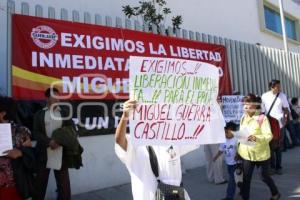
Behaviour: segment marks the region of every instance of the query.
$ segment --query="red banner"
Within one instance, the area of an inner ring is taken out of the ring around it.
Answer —
[[[227,63],[225,46],[204,43],[130,30],[57,20],[18,15],[13,15],[12,65],[13,77],[13,95],[16,99],[23,100],[39,100],[44,99],[44,91],[52,85],[59,88],[63,95],[67,95],[72,94],[69,99],[89,99],[93,98],[110,100],[115,99],[124,99],[128,98],[128,87],[129,56],[161,57],[176,58],[201,61],[213,64],[221,69],[223,75],[220,81],[220,94],[231,94],[231,88],[230,80]]]

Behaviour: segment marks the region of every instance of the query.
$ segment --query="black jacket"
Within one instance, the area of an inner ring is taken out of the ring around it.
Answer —
[[[71,126],[65,126],[54,131],[52,137],[53,139],[63,146],[63,159],[65,163],[68,168],[73,168],[78,169],[82,166],[82,159],[81,154],[83,153],[83,149],[78,140],[77,134],[73,127]]]
[[[33,138],[37,141],[37,145],[35,149],[36,150],[36,154],[39,167],[45,167],[47,162],[47,149],[49,146],[49,142],[52,140],[47,135],[45,127],[45,115],[46,109],[45,111],[44,109],[37,112],[34,117],[33,128]],[[64,120],[61,127],[73,125],[72,120]],[[66,117],[67,113],[63,110],[60,111],[62,117]]]
[[[20,157],[16,159],[12,159],[11,161],[13,170],[14,180],[15,181],[17,190],[19,191],[22,198],[22,199],[26,199],[32,196],[34,192],[33,181],[33,173],[34,173],[36,169],[36,165],[34,153],[33,154],[32,148],[24,147],[20,147],[22,148],[17,148],[22,151],[22,157]]]

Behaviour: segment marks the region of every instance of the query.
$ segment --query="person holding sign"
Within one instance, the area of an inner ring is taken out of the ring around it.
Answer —
[[[286,131],[286,125],[288,121],[289,111],[289,104],[286,96],[281,90],[280,80],[271,80],[269,83],[269,88],[270,90],[262,94],[262,110],[266,115],[269,119],[271,126],[272,130],[273,138],[270,144],[271,150],[271,169],[277,174],[282,175],[282,141],[285,137]]]
[[[2,130],[8,131],[10,132],[9,137],[11,137],[11,143],[12,149],[7,149],[7,151],[1,152],[0,163],[0,200],[17,200],[26,199],[32,197],[33,188],[32,187],[32,173],[35,167],[35,160],[34,155],[31,148],[31,135],[30,131],[26,127],[18,125],[13,121],[15,118],[14,102],[11,98],[7,97],[0,97],[0,118],[1,134],[0,139],[2,140],[3,135]],[[9,128],[9,130],[2,129],[2,126],[5,126]]]
[[[182,174],[180,157],[199,147],[195,145],[191,146],[153,146],[150,148],[142,145],[140,146],[133,146],[130,139],[130,136],[126,135],[126,128],[130,112],[134,110],[137,106],[137,102],[133,100],[129,100],[124,103],[123,110],[123,114],[116,130],[115,137],[115,150],[117,155],[126,166],[131,176],[132,192],[134,200],[154,200],[158,184],[162,183],[174,186],[180,186],[182,182]],[[158,172],[160,182],[158,182],[154,174],[150,158],[152,154],[155,154],[157,158]],[[186,191],[184,189],[184,199],[186,200],[190,199]]]
[[[271,200],[277,200],[280,198],[280,194],[274,182],[269,174],[270,156],[270,150],[269,143],[272,139],[272,134],[270,126],[268,119],[264,114],[260,114],[260,105],[261,101],[260,98],[252,94],[248,94],[244,99],[244,107],[245,113],[241,120],[240,129],[246,129],[251,133],[248,137],[249,144],[245,143],[238,143],[238,153],[243,160],[243,167],[244,173],[242,191],[242,196],[244,200],[249,200],[251,179],[252,179],[252,174],[255,166],[259,167],[262,181],[266,183],[270,190],[272,195]]]
[[[33,135],[37,142],[36,150],[37,154],[38,166],[38,170],[35,184],[36,190],[37,188],[36,200],[43,200],[45,196],[47,187],[50,170],[54,168],[54,173],[56,181],[58,192],[58,200],[70,200],[71,198],[70,177],[69,179],[68,163],[66,162],[65,151],[62,144],[58,142],[58,140],[54,138],[54,133],[62,128],[72,126],[72,120],[64,120],[67,115],[66,111],[59,107],[59,90],[55,88],[49,88],[45,91],[45,95],[47,102],[46,107],[36,113],[34,117],[33,130]]]

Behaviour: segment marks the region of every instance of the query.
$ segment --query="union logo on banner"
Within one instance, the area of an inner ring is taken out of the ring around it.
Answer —
[[[43,25],[37,27],[32,29],[31,35],[31,39],[32,37],[34,43],[39,47],[45,49],[49,49],[53,47],[56,43],[58,39],[58,35],[56,33],[51,27]]]

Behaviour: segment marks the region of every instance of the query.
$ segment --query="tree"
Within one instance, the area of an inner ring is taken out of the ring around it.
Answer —
[[[156,26],[159,33],[159,25],[164,24],[167,17],[167,15],[171,14],[171,9],[166,7],[166,3],[167,4],[165,0],[153,0],[151,1],[139,1],[139,6],[135,6],[133,7],[129,5],[122,6],[122,10],[127,17],[130,18],[134,16],[138,18],[139,17],[141,17],[143,21],[147,24],[150,30],[152,30],[152,25]],[[182,16],[178,15],[179,16],[173,16],[171,20],[172,20],[173,30],[174,31],[179,28],[183,21]]]

